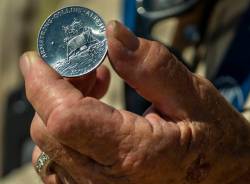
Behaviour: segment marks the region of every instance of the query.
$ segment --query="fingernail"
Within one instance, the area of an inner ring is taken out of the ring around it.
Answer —
[[[26,76],[30,69],[32,64],[36,62],[39,58],[38,54],[35,52],[28,52],[24,54],[23,54],[20,59],[20,68],[22,73],[24,77]]]
[[[131,51],[135,51],[139,46],[139,40],[129,29],[124,26],[119,22],[117,21],[111,21],[108,25],[108,32],[111,32],[111,36],[115,37],[118,40],[122,43],[124,47]]]

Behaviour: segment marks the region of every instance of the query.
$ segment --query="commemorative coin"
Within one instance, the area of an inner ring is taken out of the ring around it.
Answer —
[[[96,69],[101,64],[105,57],[108,49],[106,36],[105,33],[105,24],[101,17],[96,13],[88,8],[76,6],[66,7],[55,12],[47,18],[40,30],[38,37],[38,50],[40,55],[47,64],[48,64],[62,76],[65,77],[78,77],[86,74]]]

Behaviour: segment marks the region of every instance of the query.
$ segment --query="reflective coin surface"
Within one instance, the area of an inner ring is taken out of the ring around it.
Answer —
[[[62,76],[67,77],[76,77],[81,76],[90,72],[95,69],[101,64],[105,57],[107,52],[107,40],[105,34],[105,26],[104,22],[101,17],[91,10],[83,7],[74,6],[64,8],[57,11],[50,16],[48,18],[43,25],[39,33],[38,40],[38,50],[42,58],[53,68]]]

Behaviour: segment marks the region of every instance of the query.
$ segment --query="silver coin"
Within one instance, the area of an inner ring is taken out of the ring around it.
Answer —
[[[101,64],[105,57],[108,49],[107,44],[107,40],[105,34],[105,24],[101,17],[90,9],[76,6],[72,6],[61,9],[49,16],[42,26],[38,38],[38,50],[41,56],[44,60],[47,63],[58,72],[61,76],[68,77],[76,77],[84,75],[94,70]]]

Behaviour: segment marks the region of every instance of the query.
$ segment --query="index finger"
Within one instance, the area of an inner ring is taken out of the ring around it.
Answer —
[[[79,99],[83,98],[83,94],[77,89],[69,82],[65,80],[57,73],[51,68],[40,58],[36,52],[27,52],[21,57],[20,62],[20,67],[25,81],[26,95],[28,99],[43,120],[46,122],[50,114],[55,109],[62,104],[66,104],[70,106],[77,102]]]

